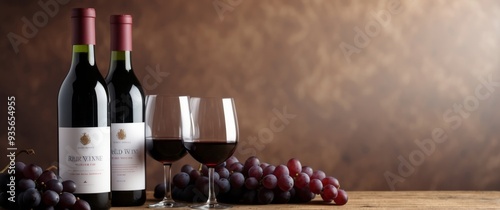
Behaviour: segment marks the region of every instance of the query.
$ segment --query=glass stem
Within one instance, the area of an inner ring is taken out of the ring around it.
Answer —
[[[209,188],[207,204],[211,206],[215,204],[217,204],[216,196],[215,192],[214,181],[214,169],[213,167],[209,167]]]
[[[171,203],[176,202],[172,199],[171,190],[171,164],[167,163],[168,164],[163,164],[164,168],[164,183],[166,187],[165,188],[165,196],[163,200],[163,201],[167,203]]]

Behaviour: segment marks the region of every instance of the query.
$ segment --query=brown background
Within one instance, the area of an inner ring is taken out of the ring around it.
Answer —
[[[395,186],[395,190],[500,190],[500,135],[499,86],[494,82],[490,93],[485,87],[478,93],[490,95],[474,104],[476,87],[482,88],[480,78],[500,81],[500,1],[400,1],[352,1],[248,1],[128,1],[114,0],[110,1],[75,1],[59,6],[57,13],[15,52],[7,37],[10,32],[23,36],[23,16],[31,21],[43,9],[34,1],[2,1],[0,16],[0,65],[0,113],[1,165],[6,164],[6,103],[8,94],[16,96],[17,148],[36,148],[37,156],[18,158],[23,161],[47,166],[56,161],[57,126],[56,117],[56,104],[59,87],[69,68],[71,56],[70,11],[72,7],[95,7],[97,11],[97,62],[103,75],[107,74],[109,55],[109,14],[130,13],[134,18],[134,42],[133,65],[140,81],[149,78],[148,70],[157,68],[167,76],[156,82],[157,86],[144,88],[147,93],[230,96],[236,99],[239,118],[241,143],[236,155],[242,160],[255,153],[264,161],[275,164],[283,163],[293,156],[299,158],[303,164],[318,168],[340,179],[343,188],[350,190],[391,190],[384,176],[385,171],[402,176]],[[435,150],[419,159],[422,152],[414,141],[430,138],[435,128],[444,128],[447,141],[433,144]],[[161,165],[148,157],[148,189],[161,181]],[[281,131],[270,125],[276,117],[274,110],[281,112],[286,108],[286,112],[295,116]],[[404,175],[397,173],[401,160],[397,157],[413,160],[413,170]],[[348,61],[339,46],[342,42],[358,48]],[[461,104],[468,102],[466,115],[446,112]],[[220,18],[212,2],[224,2],[226,10]],[[388,14],[385,25],[381,26],[374,14]],[[174,166],[174,172],[184,163],[197,163],[188,156]],[[357,29],[370,34],[363,44]],[[398,14],[388,11],[392,6],[396,6]]]

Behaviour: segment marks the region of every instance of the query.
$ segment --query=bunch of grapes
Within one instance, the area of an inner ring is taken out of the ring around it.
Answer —
[[[7,209],[63,209],[86,210],[90,210],[90,206],[87,202],[76,197],[73,194],[77,187],[75,182],[70,180],[63,181],[50,169],[44,170],[39,166],[32,164],[27,165],[22,162],[16,162],[15,167],[15,174],[1,173],[0,176],[1,189],[0,194],[0,206],[1,206]]]
[[[299,160],[294,158],[290,159],[286,165],[280,165],[276,166],[261,162],[256,156],[249,157],[244,163],[239,162],[237,158],[233,156],[215,168],[214,177],[214,185],[217,198],[220,202],[239,204],[258,204],[281,203],[303,203],[311,201],[318,193],[325,202],[335,202],[336,205],[342,205],[346,204],[348,199],[347,194],[344,190],[340,189],[339,181],[335,177],[328,176],[321,170],[314,171],[311,167],[306,166],[302,166]],[[185,165],[181,168],[181,172],[176,174],[173,178],[173,186],[172,195],[174,199],[187,202],[203,202],[207,200],[208,194],[208,168],[203,164],[198,170],[189,165]],[[163,198],[165,186],[158,184],[155,189],[155,198]]]

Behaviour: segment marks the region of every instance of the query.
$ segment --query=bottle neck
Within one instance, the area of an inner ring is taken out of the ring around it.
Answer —
[[[111,51],[110,71],[114,71],[116,69],[120,69],[128,71],[131,71],[132,69],[131,58],[131,51]]]
[[[95,66],[95,54],[94,50],[95,46],[91,44],[89,45],[78,44],[74,44],[73,47],[72,62],[72,66],[76,66],[78,64],[87,64],[91,66]]]

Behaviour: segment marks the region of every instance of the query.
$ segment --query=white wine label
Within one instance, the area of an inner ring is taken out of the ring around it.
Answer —
[[[145,190],[145,123],[111,123],[111,150],[112,190],[115,191],[138,190]]]
[[[59,175],[65,180],[73,180],[77,185],[76,193],[97,193],[110,192],[111,188],[110,161],[110,127],[89,127],[69,128],[59,127]]]

